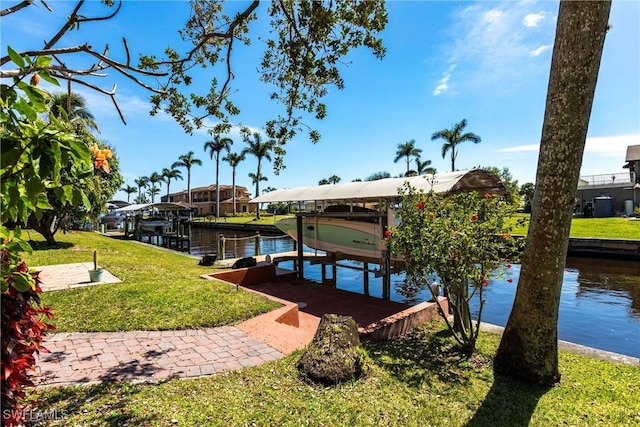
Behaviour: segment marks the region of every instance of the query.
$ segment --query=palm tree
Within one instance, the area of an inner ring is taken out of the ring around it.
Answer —
[[[432,163],[431,160],[426,160],[422,161],[419,157],[415,159],[416,165],[416,171],[417,175],[430,174],[434,174],[436,173],[436,169],[432,167],[430,167],[431,163]]]
[[[336,175],[334,175],[330,177],[329,176],[328,181],[332,184],[338,184],[336,183],[340,182],[341,178]]]
[[[51,94],[50,107],[51,112],[56,118],[61,119],[65,116],[70,123],[76,123],[86,128],[99,132],[99,129],[92,113],[86,108],[86,101],[84,97],[75,93],[60,92]]]
[[[151,188],[149,192],[151,196],[151,203],[155,203],[155,194],[159,193],[160,189],[156,187],[156,184],[163,181],[163,177],[162,175],[157,173],[158,172],[153,172],[149,177],[148,179],[151,184]]]
[[[266,182],[267,178],[262,176],[261,171],[261,160],[264,158],[271,161],[270,153],[276,145],[276,140],[270,140],[263,142],[261,140],[261,135],[257,131],[253,135],[253,141],[248,136],[244,139],[250,146],[242,151],[242,155],[250,154],[258,158],[257,170],[256,174],[250,174],[252,181],[255,185],[255,197],[260,196],[259,187],[259,182],[263,180]],[[257,218],[260,219],[260,209],[257,209]]]
[[[167,186],[167,202],[170,202],[170,183],[172,179],[178,179],[182,180],[183,178],[181,174],[180,170],[172,168],[171,169],[167,168],[163,168],[162,173],[162,177],[164,182],[166,182]]]
[[[257,188],[260,181],[266,181],[269,179],[268,178],[261,175],[257,175],[253,173],[249,173],[248,175],[252,182],[252,184],[256,185]],[[256,218],[260,220],[260,206],[258,206],[256,213]]]
[[[330,184],[330,181],[328,179],[324,178],[322,179],[318,182],[318,185],[326,185]]]
[[[459,144],[465,141],[471,141],[476,144],[481,142],[481,137],[473,133],[462,133],[467,124],[466,119],[462,119],[462,121],[457,124],[451,129],[444,129],[433,133],[431,140],[442,139],[446,141],[442,147],[442,157],[444,159],[448,151],[451,150],[451,162],[452,172],[455,172],[455,160],[457,156],[456,147]]]
[[[230,151],[230,147],[233,143],[233,139],[226,137],[221,139],[220,135],[215,135],[213,141],[208,141],[204,144],[204,148],[205,152],[209,150],[211,159],[213,159],[215,155],[216,169],[216,175],[215,179],[216,191],[216,217],[220,217],[220,204],[219,181],[219,170],[220,154],[222,150]]]
[[[195,152],[190,151],[186,154],[179,156],[179,161],[173,163],[171,167],[172,169],[178,167],[182,167],[186,168],[187,172],[188,199],[188,203],[191,204],[191,199],[190,176],[191,178],[190,170],[193,165],[202,165],[202,161],[193,157]]]
[[[156,187],[152,185],[147,191],[147,192],[151,197],[151,203],[154,203],[154,199],[156,194],[157,194],[162,190],[158,187]]]
[[[233,214],[236,214],[236,183],[235,185],[236,177],[236,168],[240,162],[244,160],[245,158],[244,154],[233,153],[229,153],[228,155],[221,160],[228,162],[232,169],[232,184],[233,210]]]
[[[138,188],[138,203],[142,203],[142,188],[146,187],[148,185],[149,179],[148,177],[144,176],[142,176],[135,180],[134,181]]]
[[[419,158],[422,150],[415,147],[415,140],[413,139],[402,144],[398,144],[397,149],[396,156],[393,163],[397,163],[401,158],[406,157],[407,173],[408,174],[410,170],[410,163],[411,157],[415,157]]]
[[[127,193],[127,202],[130,203],[130,195],[137,192],[138,190],[137,188],[128,184],[125,187],[121,188],[121,191],[125,191],[123,192]]]

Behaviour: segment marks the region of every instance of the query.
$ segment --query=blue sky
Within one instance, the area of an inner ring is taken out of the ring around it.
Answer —
[[[558,5],[557,1],[391,1],[387,2],[389,22],[382,36],[388,52],[381,62],[364,49],[351,53],[343,69],[345,90],[331,89],[325,100],[329,115],[322,122],[311,119],[306,122],[322,134],[320,143],[313,145],[303,133],[287,144],[286,169],[276,176],[268,162],[263,163],[263,173],[268,179],[261,187],[286,188],[317,185],[319,180],[336,174],[344,183],[383,170],[395,176],[406,171],[405,161],[393,162],[398,145],[412,139],[439,172],[450,171],[450,160],[441,156],[442,141],[430,141],[431,134],[467,118],[467,130],[482,136],[481,144],[463,143],[456,162],[458,170],[482,166],[508,167],[519,183],[534,182]],[[640,1],[614,0],[590,124],[581,175],[621,173],[627,145],[640,144]],[[168,115],[149,116],[148,92],[113,73],[94,82],[108,88],[117,83],[117,99],[128,123],[122,124],[109,98],[77,85],[72,89],[85,96],[102,132],[97,137],[115,146],[125,180],[130,186],[139,177],[163,170],[191,149],[204,164],[192,168],[192,187],[215,183],[215,163],[202,148],[210,136],[203,130],[188,136]],[[88,42],[99,51],[109,44],[111,57],[123,59],[121,38],[126,36],[133,58],[139,53],[159,54],[167,45],[178,46],[177,32],[190,15],[187,1],[125,1],[120,13],[110,21],[89,23],[63,37],[60,47]],[[268,99],[269,87],[258,81],[257,67],[261,58],[261,43],[256,39],[250,48],[237,48],[233,56],[235,103],[242,111],[236,121],[257,131],[282,108]],[[16,50],[37,48],[56,31],[74,3],[57,1],[49,3],[55,15],[40,6],[2,18],[2,55],[9,44]],[[237,184],[253,189],[248,173],[256,171],[256,158],[249,157],[237,168]],[[251,25],[257,36],[268,29],[264,3],[257,10],[262,18]],[[231,167],[221,162],[220,183],[231,184]],[[234,130],[232,152],[240,152],[246,145]],[[172,182],[171,192],[186,189],[186,171],[185,180]],[[89,3],[85,13],[106,9],[95,1]],[[206,69],[200,84],[206,84],[212,69]],[[231,7],[243,7],[247,2],[238,2]],[[122,191],[115,198],[127,199]]]

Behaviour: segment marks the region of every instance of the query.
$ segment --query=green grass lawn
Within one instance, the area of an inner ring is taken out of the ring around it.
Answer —
[[[86,287],[43,294],[43,305],[55,308],[55,321],[58,331],[168,330],[232,324],[278,307],[278,304],[249,292],[237,291],[235,287],[222,282],[202,279],[200,275],[211,272],[213,268],[197,266],[198,259],[151,246],[107,237],[91,232],[71,232],[66,234],[58,233],[56,237],[62,249],[38,249],[24,257],[30,267],[93,261],[93,250],[97,248],[99,255],[99,264],[121,279],[122,283]],[[36,246],[45,246],[41,241]]]
[[[46,425],[139,426],[408,426],[585,426],[639,426],[640,420],[640,371],[638,367],[611,363],[560,351],[561,384],[551,388],[527,385],[493,374],[491,361],[500,337],[487,333],[481,333],[476,356],[468,360],[461,359],[455,351],[453,342],[441,323],[424,326],[418,333],[401,340],[365,345],[371,360],[371,368],[367,376],[359,380],[332,387],[313,385],[301,380],[295,367],[300,353],[253,368],[197,379],[175,379],[156,385],[109,383],[94,386],[41,389],[31,396],[43,401],[38,410],[65,413],[69,417]]]
[[[611,218],[573,218],[569,237],[582,238],[625,239],[640,240],[640,221],[623,218],[613,217]],[[513,231],[513,235],[526,235],[528,230],[528,223],[530,216],[529,214],[516,214],[514,220],[524,221],[524,224],[516,227]]]

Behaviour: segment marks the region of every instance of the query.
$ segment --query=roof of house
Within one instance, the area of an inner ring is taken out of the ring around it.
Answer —
[[[419,190],[427,192],[431,190],[441,193],[447,192],[474,191],[499,195],[505,195],[507,191],[503,183],[495,174],[483,169],[474,169],[472,170],[438,174],[396,178],[390,178],[373,181],[353,182],[342,184],[275,190],[264,194],[252,200],[250,203],[310,201],[314,200],[359,202],[400,199],[399,189],[406,183]]]
[[[640,145],[631,145],[627,147],[627,149],[625,161],[627,161],[627,162],[640,160]]]

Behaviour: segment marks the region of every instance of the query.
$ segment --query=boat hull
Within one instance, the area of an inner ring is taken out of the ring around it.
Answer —
[[[350,256],[354,258],[368,261],[379,262],[381,258],[384,245],[381,226],[376,223],[327,217],[304,217],[302,225],[303,244],[313,249],[341,254],[346,258]],[[277,222],[275,226],[297,241],[298,237],[296,218],[288,218]]]
[[[171,221],[165,220],[142,220],[140,223],[140,229],[144,231],[151,232],[162,233],[167,231],[172,225]]]

